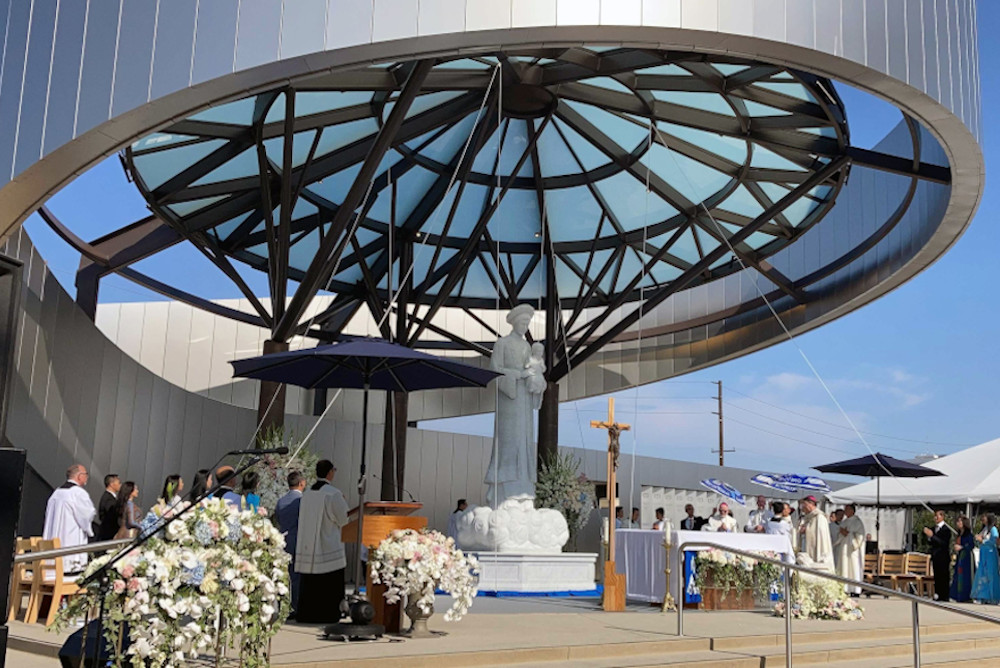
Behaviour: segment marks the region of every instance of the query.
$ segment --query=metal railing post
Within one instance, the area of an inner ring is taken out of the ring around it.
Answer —
[[[783,583],[785,607],[785,632],[786,636],[785,641],[786,663],[786,668],[792,668],[792,639],[791,606],[792,608],[790,579],[791,571],[786,564],[784,567],[784,583]]]
[[[912,608],[913,630],[913,646],[914,668],[920,668],[921,664],[920,632],[919,627],[919,606],[918,601],[915,600],[911,602]]]
[[[677,607],[677,633],[678,637],[683,636],[683,614],[686,597],[685,580],[685,575],[686,561],[684,553],[678,550],[677,587],[678,594]]]

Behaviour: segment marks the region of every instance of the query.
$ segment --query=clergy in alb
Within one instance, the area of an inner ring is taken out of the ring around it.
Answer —
[[[96,510],[92,500],[84,488],[88,478],[88,473],[85,467],[79,464],[75,464],[67,469],[67,481],[52,493],[47,502],[43,532],[43,538],[48,539],[59,538],[61,547],[71,547],[85,545],[93,534],[92,524],[96,515]],[[87,555],[82,553],[63,557],[63,570],[67,573],[82,571],[87,562]]]
[[[834,573],[833,552],[829,528],[829,520],[817,507],[817,500],[811,495],[804,498],[800,504],[802,515],[799,526],[800,535],[803,540],[803,548],[797,555],[797,562],[801,565],[818,570]]]
[[[299,509],[295,562],[295,570],[301,574],[299,598],[295,619],[301,623],[329,623],[338,622],[340,618],[340,603],[345,597],[345,569],[347,564],[344,547],[341,538],[341,530],[348,522],[348,506],[342,492],[331,484],[337,468],[328,460],[320,460],[316,465],[317,480],[302,496]]]
[[[856,514],[856,508],[852,503],[844,508],[844,516],[840,523],[838,539],[835,544],[835,550],[838,556],[836,560],[837,566],[837,575],[854,580],[862,580],[864,572],[865,527],[862,521]],[[847,586],[847,592],[853,594],[860,594],[861,589],[857,586]]]

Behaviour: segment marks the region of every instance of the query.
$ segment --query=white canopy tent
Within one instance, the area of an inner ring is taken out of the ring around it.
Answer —
[[[992,503],[1000,503],[1000,439],[996,439],[923,464],[927,467],[941,471],[945,475],[922,478],[882,478],[880,496],[882,505],[916,505]],[[827,498],[836,503],[846,503],[875,504],[877,494],[876,481],[872,480],[832,492]]]

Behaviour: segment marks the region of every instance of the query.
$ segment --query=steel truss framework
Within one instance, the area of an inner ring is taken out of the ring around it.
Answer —
[[[529,302],[547,311],[550,381],[556,381],[607,343],[629,336],[627,329],[672,293],[741,269],[731,250],[774,285],[774,294],[806,303],[810,286],[884,237],[903,216],[919,179],[950,183],[949,168],[921,162],[917,124],[909,119],[913,156],[893,156],[851,146],[845,110],[831,83],[808,73],[757,62],[644,49],[580,47],[483,53],[475,57],[418,60],[318,76],[200,113],[133,144],[121,158],[154,214],[88,244],[47,211],[41,212],[51,226],[84,255],[77,281],[79,302],[93,314],[100,277],[115,272],[154,290],[222,315],[267,327],[276,342],[304,332],[324,339],[335,338],[360,308],[368,308],[387,336],[416,347],[447,347],[489,354],[488,344],[463,339],[434,322],[441,307],[458,307],[487,327],[473,310]],[[912,177],[910,195],[871,238],[837,261],[795,282],[780,273],[766,259],[818,223],[833,205],[854,164]],[[191,243],[232,280],[250,302],[254,313],[230,310],[135,271],[131,264],[185,240]],[[252,293],[233,262],[268,272],[269,306]],[[330,305],[311,319],[305,314],[320,291],[334,295]],[[393,297],[395,321],[384,317]]]

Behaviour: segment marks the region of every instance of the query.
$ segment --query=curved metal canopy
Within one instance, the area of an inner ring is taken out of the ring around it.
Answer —
[[[329,307],[309,321],[335,337],[362,304],[380,321],[393,294],[399,298],[404,321],[393,337],[415,346],[426,329],[447,337],[454,345],[483,351],[481,345],[457,339],[432,322],[442,305],[466,309],[504,307],[527,301],[560,316],[553,332],[573,349],[562,351],[561,372],[637,320],[635,313],[606,328],[608,315],[630,301],[651,308],[676,291],[741,269],[732,251],[786,294],[801,300],[802,292],[764,260],[797,238],[831,209],[853,163],[947,183],[948,169],[920,163],[916,146],[911,159],[851,147],[843,105],[828,79],[776,65],[676,52],[614,47],[577,47],[495,52],[474,56],[420,60],[324,74],[201,112],[132,144],[122,160],[154,215],[93,243],[116,246],[119,255],[93,261],[164,292],[170,288],[132,271],[127,265],[169,244],[190,240],[240,287],[258,313],[239,316],[269,328],[277,341],[304,330],[308,305],[321,290],[336,295]],[[271,309],[251,294],[234,268],[233,259],[269,273]],[[287,299],[290,278],[296,291]]]

